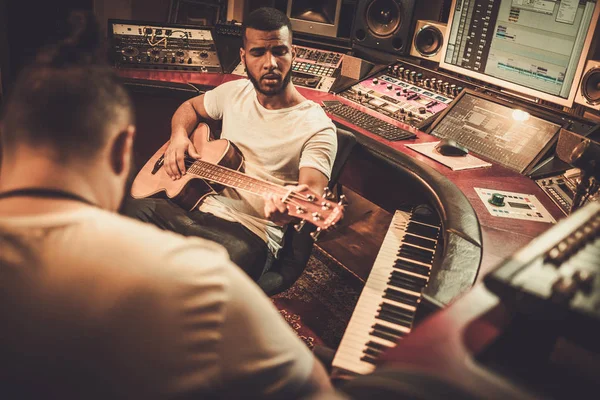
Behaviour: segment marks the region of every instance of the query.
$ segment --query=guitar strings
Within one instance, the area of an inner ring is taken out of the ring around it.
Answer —
[[[190,157],[185,157],[184,161],[186,168],[189,169],[195,166],[201,169],[203,165],[208,165],[210,169],[210,167],[218,167],[240,176],[244,179],[248,179],[249,177],[240,172],[231,169],[226,167],[220,166],[204,161],[195,159]],[[285,188],[281,188],[277,185],[254,177],[250,177],[253,180],[257,181],[261,185],[263,190],[269,189],[265,191],[275,192],[278,194]],[[296,192],[291,192],[287,198],[288,199],[292,198],[297,200],[310,202],[308,196],[299,194]],[[289,204],[299,207],[303,206],[300,203],[294,202],[290,200]],[[286,190],[284,194],[287,194],[287,190]],[[206,177],[209,179],[211,177]]]

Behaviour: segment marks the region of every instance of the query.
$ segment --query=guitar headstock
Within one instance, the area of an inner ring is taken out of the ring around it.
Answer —
[[[338,203],[332,201],[332,197],[329,188],[325,188],[322,197],[309,189],[305,189],[293,192],[289,192],[282,200],[288,205],[288,212],[290,216],[296,217],[302,219],[300,223],[294,226],[298,231],[308,222],[316,226],[318,229],[310,234],[316,241],[320,233],[333,227],[343,218],[344,209],[347,204],[343,195]]]

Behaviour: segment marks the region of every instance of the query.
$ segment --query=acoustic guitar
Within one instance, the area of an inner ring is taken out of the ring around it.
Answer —
[[[131,190],[132,198],[167,197],[185,210],[192,210],[209,195],[220,193],[226,186],[260,196],[270,193],[278,195],[287,206],[290,215],[304,220],[296,227],[300,229],[306,221],[318,227],[312,238],[316,238],[321,231],[329,229],[343,217],[344,203],[336,203],[330,200],[327,193],[323,197],[308,189],[295,192],[285,187],[246,175],[243,171],[244,159],[241,153],[233,143],[226,139],[211,140],[209,126],[201,122],[189,138],[201,156],[199,160],[188,156],[185,159],[186,172],[179,180],[172,180],[167,174],[164,167],[164,154],[169,144],[165,143],[147,162],[135,178]]]

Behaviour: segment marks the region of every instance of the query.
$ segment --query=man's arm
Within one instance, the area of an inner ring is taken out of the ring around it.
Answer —
[[[204,105],[204,93],[186,101],[177,109],[172,118],[170,143],[165,153],[164,165],[167,175],[173,179],[179,179],[185,172],[185,165],[184,160],[186,151],[192,157],[199,158],[199,154],[189,138],[189,136],[198,123],[203,120],[212,121],[207,112]]]

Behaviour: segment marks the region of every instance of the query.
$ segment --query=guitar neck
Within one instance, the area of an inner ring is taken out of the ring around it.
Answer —
[[[208,181],[217,183],[225,186],[244,191],[260,196],[262,196],[270,193],[284,196],[288,190],[282,186],[259,179],[251,177],[240,172],[200,160],[196,160],[188,169],[188,172],[198,176]]]

